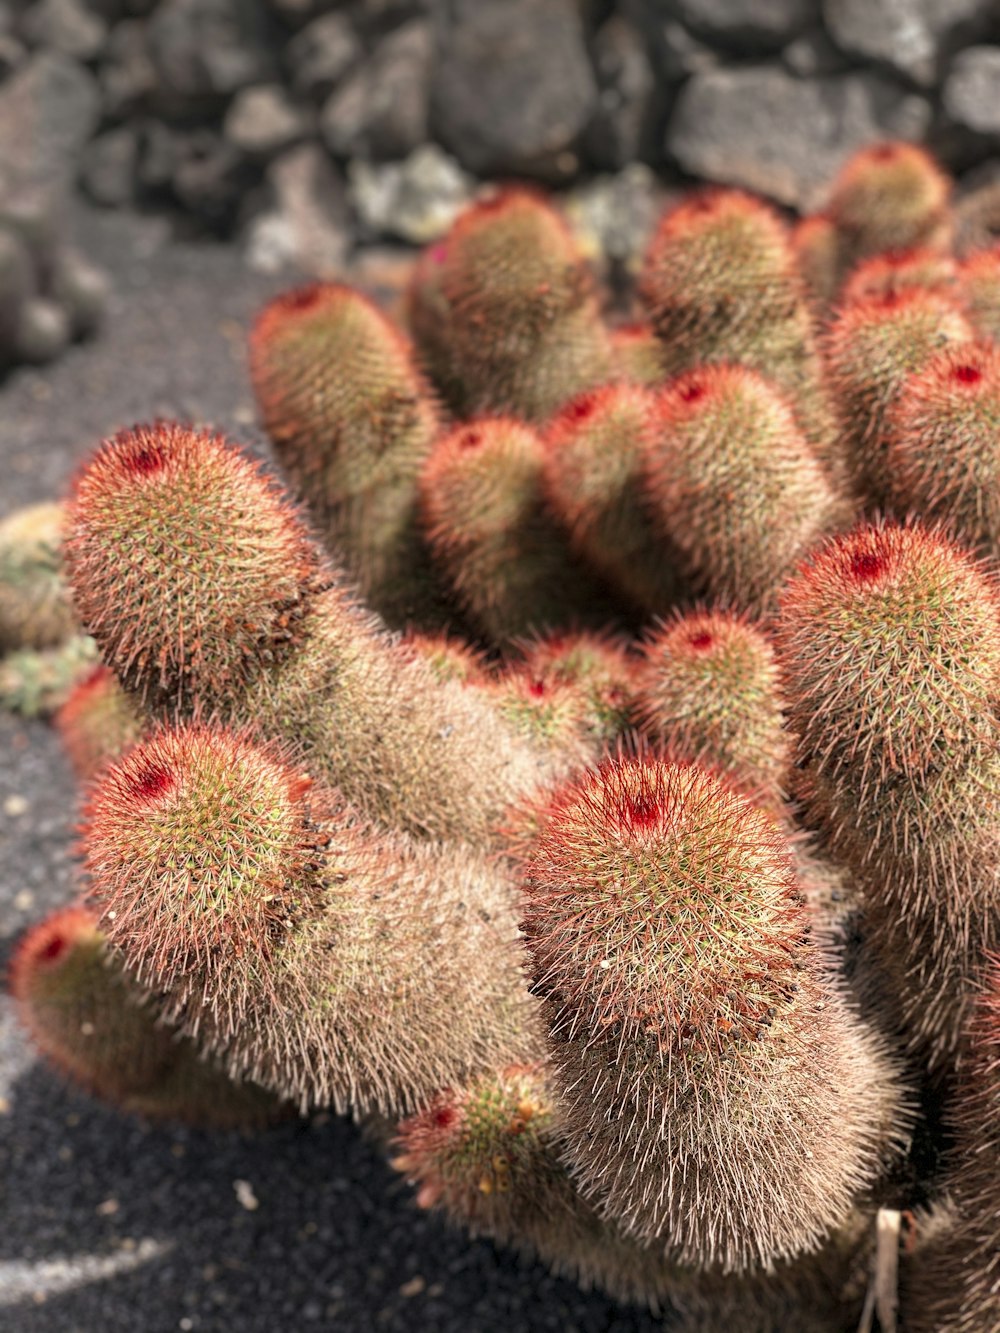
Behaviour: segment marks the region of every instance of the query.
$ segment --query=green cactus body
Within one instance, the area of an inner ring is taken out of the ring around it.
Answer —
[[[582,690],[585,700],[585,724],[599,750],[615,741],[632,728],[636,691],[636,661],[628,656],[620,643],[606,636],[582,632],[573,634],[546,636],[523,646],[525,673],[538,682],[574,685]]]
[[[850,511],[834,492],[785,400],[771,384],[746,366],[710,366],[679,377],[658,395],[657,428],[646,451],[644,473],[648,508],[665,541],[678,552],[681,568],[691,584],[704,594],[739,609],[761,609],[771,605],[785,577],[811,546],[849,521]]]
[[[555,416],[546,429],[544,486],[549,506],[566,529],[574,550],[608,581],[645,612],[663,613],[677,600],[680,582],[674,552],[658,533],[645,504],[642,475],[645,458],[652,448],[657,429],[657,399],[654,390],[627,383],[608,386],[574,398]]]
[[[266,428],[290,483],[307,504],[333,555],[351,572],[368,604],[393,624],[447,622],[448,610],[434,594],[433,580],[417,519],[417,478],[439,427],[439,412],[429,389],[415,369],[412,352],[400,332],[367,298],[350,288],[334,284],[315,284],[277,297],[258,317],[250,339],[251,377]]]
[[[792,230],[791,241],[799,269],[809,296],[818,311],[823,312],[831,306],[836,298],[842,278],[842,247],[840,235],[832,219],[820,212],[802,218]]]
[[[885,421],[888,501],[896,513],[918,512],[927,519],[940,519],[962,544],[979,551],[988,558],[1000,552],[1000,348],[990,341],[946,348],[906,381]]]
[[[64,505],[45,503],[15,511],[0,524],[0,654],[18,649],[37,650],[56,647],[78,629],[62,575],[60,552],[65,523]]]
[[[968,1005],[977,956],[997,939],[1000,926],[1000,755],[997,726],[1000,691],[1000,612],[995,587],[969,557],[945,538],[916,527],[864,527],[826,546],[785,590],[777,626],[777,645],[791,725],[798,738],[799,794],[834,855],[848,861],[864,890],[866,927],[911,1043],[926,1047],[936,1068],[954,1056]]]
[[[729,775],[734,783],[758,800],[780,808],[788,791],[791,761],[791,741],[783,726],[778,669],[772,646],[763,631],[745,617],[724,611],[706,610],[678,614],[643,644],[644,660],[640,673],[637,712],[642,732],[653,745],[666,746],[672,757],[710,766]]]
[[[400,1114],[429,1099],[434,1090],[498,1064],[537,1059],[540,1043],[536,1012],[523,977],[511,888],[498,865],[467,850],[412,843],[367,827],[341,799],[319,788],[276,754],[226,731],[197,727],[158,732],[104,771],[90,799],[87,841],[93,898],[102,911],[102,927],[140,981],[161,993],[166,1015],[236,1071],[301,1104]]]
[[[692,1265],[740,1270],[817,1249],[826,1234],[847,1219],[855,1193],[876,1179],[899,1118],[899,1092],[889,1060],[843,1001],[815,944],[786,839],[775,820],[699,768],[664,763],[621,760],[604,764],[562,788],[545,810],[524,867],[526,932],[537,992],[546,1000],[554,1083],[566,1127],[569,1161],[584,1194],[625,1231]]]
[[[507,645],[531,632],[593,621],[608,609],[592,584],[571,557],[564,538],[545,507],[543,493],[543,441],[532,428],[512,418],[482,418],[456,428],[438,441],[421,478],[423,511],[428,538],[440,566],[467,614],[496,645]]]
[[[97,654],[94,639],[76,632],[57,646],[35,650],[24,649],[12,652],[0,659],[0,707],[27,717],[49,716],[61,707],[81,680],[93,669]]]
[[[643,323],[634,323],[613,328],[610,333],[612,348],[621,378],[630,383],[652,387],[662,384],[665,376],[663,345],[651,326]]]
[[[959,277],[963,301],[970,321],[979,333],[995,342],[1000,342],[1000,244],[970,254],[960,266]]]
[[[256,1128],[289,1114],[290,1107],[252,1083],[229,1079],[220,1068],[201,1059],[192,1043],[161,1022],[149,997],[126,974],[119,959],[109,951],[95,915],[81,907],[59,909],[26,934],[11,965],[11,987],[20,1016],[42,1054],[67,1077],[93,1095],[126,1111],[153,1120],[180,1120],[205,1128]]]
[[[526,190],[512,189],[477,202],[459,216],[447,237],[433,250],[410,292],[410,325],[451,406],[462,415],[503,413],[541,422],[568,397],[614,377],[615,366],[610,338],[601,321],[589,273],[566,223],[542,198]]]

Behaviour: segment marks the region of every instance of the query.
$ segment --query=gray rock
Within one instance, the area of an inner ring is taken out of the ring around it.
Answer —
[[[403,157],[428,137],[428,87],[433,38],[429,23],[419,18],[401,26],[379,43],[370,58],[344,79],[323,106],[320,124],[323,138],[334,155],[370,157],[380,159]]]
[[[676,19],[664,14],[652,0],[622,0],[618,7],[621,14],[631,22],[642,35],[656,73],[664,84],[672,84],[690,74],[719,65],[721,57],[719,52],[691,33]]]
[[[426,244],[442,235],[473,194],[474,183],[453,159],[434,144],[426,144],[417,149],[403,163],[373,164],[355,160],[348,167],[349,197],[362,227],[371,235],[398,238],[416,244]]]
[[[343,183],[325,152],[317,144],[307,144],[290,150],[271,163],[267,173],[267,184],[272,194],[272,206],[252,220],[243,237],[244,255],[249,266],[259,272],[276,273],[292,266],[314,276],[333,276],[342,270],[350,232]]]
[[[585,147],[590,159],[600,168],[616,170],[639,158],[648,156],[655,143],[655,121],[662,99],[646,41],[636,27],[622,15],[614,15],[598,30],[593,43],[592,52],[599,90],[597,109],[586,134]]]
[[[968,47],[956,57],[947,74],[942,93],[943,106],[950,119],[957,124],[978,134],[1000,140],[1000,46],[983,46]]]
[[[110,207],[120,207],[133,201],[135,195],[138,142],[137,132],[130,124],[106,131],[90,142],[83,152],[80,177],[87,194],[97,203]]]
[[[27,59],[28,53],[27,47],[11,34],[0,30],[0,81],[5,79]]]
[[[65,248],[60,252],[50,282],[50,294],[66,311],[69,317],[72,336],[76,338],[92,335],[99,326],[106,307],[110,288],[107,275],[74,250]]]
[[[74,172],[78,155],[96,127],[99,113],[99,93],[94,79],[81,64],[57,52],[39,51],[0,87],[0,190],[12,191],[41,188],[65,189]]]
[[[293,37],[286,46],[285,57],[294,89],[301,95],[319,98],[327,97],[343,77],[363,59],[363,48],[347,15],[340,13],[329,13],[314,20]]]
[[[759,191],[791,206],[810,207],[846,157],[865,142],[878,138],[920,139],[932,119],[929,101],[885,77],[869,71],[802,81],[775,64],[708,71],[693,77],[680,93],[667,132],[667,148],[686,171],[714,181]]]
[[[561,201],[565,213],[588,254],[607,258],[634,269],[644,253],[650,237],[664,206],[665,197],[651,168],[641,163],[632,163],[616,175],[601,175],[574,188]]]
[[[152,120],[144,124],[141,131],[139,157],[137,168],[137,182],[140,192],[156,193],[166,190],[171,184],[182,153],[182,148],[177,135],[162,121]]]
[[[65,349],[71,340],[71,323],[69,314],[60,304],[49,298],[36,296],[29,299],[22,306],[12,352],[16,361],[39,365],[55,360]]]
[[[95,60],[103,50],[108,37],[108,27],[104,20],[81,0],[37,0],[26,13],[21,23],[21,35],[31,45],[42,46],[83,61]]]
[[[238,92],[227,110],[224,122],[224,133],[229,142],[242,151],[252,156],[269,157],[303,138],[309,130],[309,119],[301,109],[292,103],[284,89],[278,83],[251,87]]]
[[[941,55],[982,25],[990,13],[996,15],[996,0],[823,0],[824,21],[833,39],[844,50],[854,56],[887,63],[921,84],[929,86],[935,81]]]
[[[675,0],[671,7],[679,19],[692,31],[717,44],[740,49],[777,50],[819,17],[819,0]]]
[[[146,22],[136,19],[124,19],[114,25],[98,73],[105,114],[116,119],[124,118],[152,93],[157,83],[157,75],[149,54]]]
[[[185,98],[230,94],[245,86],[264,81],[270,73],[262,11],[243,0],[162,0],[147,24],[149,54],[164,92]]]
[[[850,67],[851,61],[839,47],[835,46],[822,28],[816,28],[803,34],[791,42],[782,52],[782,61],[792,73],[804,78],[841,72]]]
[[[222,233],[228,232],[232,226],[246,190],[253,183],[254,174],[245,157],[211,130],[203,129],[176,138],[177,159],[171,183],[176,198],[185,209],[197,215],[207,226]]]
[[[434,137],[468,169],[483,175],[515,172],[559,179],[572,174],[577,164],[574,149],[597,104],[597,89],[575,0],[458,0],[437,12],[435,65],[431,85],[431,112]]]
[[[0,365],[11,359],[23,305],[35,291],[36,277],[31,255],[22,237],[15,231],[6,227],[0,227]]]

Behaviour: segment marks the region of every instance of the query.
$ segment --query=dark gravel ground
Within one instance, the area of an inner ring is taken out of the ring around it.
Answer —
[[[536,1330],[651,1333],[660,1321],[592,1295],[449,1230],[413,1207],[405,1188],[350,1124],[324,1115],[250,1139],[144,1127],[71,1091],[33,1059],[5,999],[0,997],[0,1328],[6,1333],[234,1333],[292,1333],[300,1329],[525,1333]],[[169,243],[160,223],[115,215],[77,220],[86,251],[115,274],[115,296],[103,337],[44,370],[15,372],[0,388],[0,513],[60,494],[76,462],[108,431],[154,415],[171,415],[211,423],[250,443],[259,443],[244,365],[244,331],[251,314],[278,284],[249,274],[231,249]],[[0,715],[0,969],[22,928],[73,893],[74,786],[50,729]]]

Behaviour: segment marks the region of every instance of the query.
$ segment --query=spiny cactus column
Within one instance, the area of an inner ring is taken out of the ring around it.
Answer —
[[[648,440],[643,468],[648,509],[668,548],[677,552],[681,569],[691,584],[704,594],[741,609],[764,608],[772,602],[786,575],[809,547],[850,521],[851,511],[835,493],[785,401],[771,384],[744,366],[712,366],[687,373],[671,383],[658,397],[656,428]]]
[[[507,413],[540,422],[573,394],[613,378],[615,369],[609,334],[601,322],[591,279],[578,247],[561,216],[539,196],[522,189],[511,189],[475,203],[463,212],[417,272],[410,294],[410,323],[419,346],[426,350],[428,365],[453,409],[463,416],[489,412]]]
[[[439,683],[429,668],[381,634],[332,576],[291,506],[258,466],[216,436],[167,423],[128,431],[104,443],[78,479],[70,507],[67,558],[78,613],[125,685],[166,716],[210,713],[292,743],[363,812],[391,827],[465,840],[485,840],[510,803],[551,778],[559,764],[515,738],[485,701],[455,683]]]
[[[868,146],[851,157],[833,183],[826,211],[836,228],[841,242],[841,261],[844,271],[871,254],[922,247],[946,251],[951,245],[954,224],[950,209],[951,182],[927,152],[916,145],[899,141],[890,141]]]
[[[826,346],[828,374],[840,416],[857,490],[872,503],[883,504],[890,485],[886,460],[886,416],[909,375],[922,369],[946,345],[973,339],[973,329],[953,300],[932,292],[914,289],[875,296],[841,308],[830,326]]]
[[[936,1232],[917,1245],[911,1261],[904,1269],[902,1309],[907,1333],[975,1333],[1000,1326],[1000,955],[993,955],[987,961],[968,1032],[969,1058],[951,1115],[956,1138],[946,1178],[949,1201],[947,1212]]]
[[[610,610],[593,581],[572,557],[560,530],[545,507],[542,484],[544,453],[541,439],[531,427],[511,417],[488,417],[469,422],[438,439],[421,476],[422,504],[428,538],[437,561],[466,612],[494,644],[505,646],[532,632],[601,620]]]
[[[581,690],[586,703],[585,723],[599,751],[630,730],[633,723],[637,686],[637,660],[628,655],[621,644],[608,636],[584,632],[575,634],[556,634],[547,636],[522,646],[524,656],[523,671],[529,678],[546,684],[569,684]]]
[[[0,654],[17,649],[43,649],[58,645],[75,631],[76,625],[61,575],[60,549],[65,521],[64,506],[46,503],[15,511],[0,524]]]
[[[777,629],[777,646],[792,729],[798,737],[796,769],[810,820],[821,828],[830,850],[851,865],[866,891],[866,926],[912,1041],[927,1048],[937,1066],[955,1055],[981,951],[1000,944],[1000,605],[994,581],[948,539],[918,527],[862,527],[819,551],[784,591]]]
[[[708,765],[724,773],[748,795],[779,808],[787,795],[791,761],[790,739],[783,726],[778,669],[771,644],[760,628],[743,616],[716,610],[699,610],[677,615],[643,644],[644,662],[638,676],[637,712],[643,734],[654,744],[665,745],[674,758]]]
[[[775,382],[790,398],[805,434],[835,474],[840,467],[835,438],[835,425],[823,385],[812,317],[787,228],[775,212],[758,199],[735,190],[699,192],[665,214],[649,247],[638,289],[664,350],[664,374],[676,375],[698,366],[736,362],[754,369]]]
[[[417,371],[406,339],[372,302],[353,289],[336,284],[315,284],[277,296],[258,317],[249,340],[251,377],[266,429],[288,478],[300,496],[305,499],[335,558],[356,578],[366,602],[392,624],[447,622],[447,609],[434,596],[434,581],[417,523],[417,477],[439,427],[439,413],[431,392]]]
[[[723,1326],[734,1333],[774,1333],[777,1328],[795,1328],[798,1333],[842,1333],[846,1310],[861,1308],[855,1272],[865,1248],[865,1219],[854,1216],[821,1253],[792,1264],[778,1263],[771,1273],[723,1276],[681,1268],[655,1248],[647,1248],[604,1220],[578,1192],[563,1162],[560,1120],[543,1066],[514,1066],[483,1077],[466,1086],[442,1091],[427,1107],[398,1125],[394,1166],[413,1182],[419,1207],[440,1209],[451,1221],[541,1259],[555,1272],[623,1300],[673,1312],[680,1330],[709,1333]]]
[[[962,294],[969,319],[978,332],[1000,343],[1000,243],[989,248],[973,253],[966,258],[960,269],[960,279]]]
[[[851,271],[843,285],[840,296],[841,303],[847,305],[866,299],[900,293],[912,289],[934,292],[960,301],[958,264],[951,255],[938,250],[918,248],[876,255],[862,262]]]
[[[1000,349],[989,341],[945,348],[905,382],[885,420],[887,498],[895,513],[919,512],[926,518],[942,520],[958,540],[987,557],[1000,555]]]
[[[656,392],[639,384],[625,383],[594,390],[570,400],[548,425],[545,434],[545,493],[551,508],[567,531],[574,550],[643,611],[662,614],[677,600],[680,584],[675,553],[654,526],[644,501],[643,464],[655,441],[659,424]]]
[[[889,1060],[845,1004],[811,935],[811,924],[784,835],[774,819],[700,769],[662,762],[609,761],[562,788],[539,818],[539,831],[524,860],[525,926],[538,994],[545,996],[556,1094],[565,1122],[571,1166],[585,1196],[630,1233],[693,1265],[742,1269],[808,1251],[847,1218],[854,1196],[876,1180],[899,1118],[899,1093]]]
[[[200,1059],[192,1042],[160,1023],[150,998],[124,973],[120,961],[110,953],[94,914],[81,906],[60,909],[32,928],[20,943],[11,965],[10,983],[19,1014],[40,1052],[68,1077],[89,1092],[125,1111],[153,1119],[178,1119],[206,1128],[259,1127],[291,1111],[277,1097],[250,1083],[228,1079],[218,1066]]]
[[[83,780],[89,779],[109,760],[121,754],[143,734],[144,722],[136,703],[122,688],[114,672],[104,664],[97,664],[73,689],[56,715],[54,720],[77,778]]]
[[[444,849],[378,833],[346,805],[276,753],[226,730],[190,727],[158,732],[105,770],[90,800],[86,837],[87,863],[106,935],[142,983],[158,993],[164,1013],[234,1070],[306,1106],[331,1104],[342,1110],[402,1113],[426,1101],[437,1089],[501,1064],[538,1058],[535,1007],[525,987],[510,886],[494,862],[464,849]]]

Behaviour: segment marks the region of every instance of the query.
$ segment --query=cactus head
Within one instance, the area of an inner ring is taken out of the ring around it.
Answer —
[[[960,268],[959,275],[965,307],[971,322],[981,334],[1000,343],[1000,242],[990,247],[974,252],[965,259]]]
[[[75,631],[76,620],[68,598],[61,570],[60,550],[65,527],[66,516],[63,505],[47,503],[16,510],[0,523],[0,654],[15,649],[37,650],[55,646]]]
[[[466,1088],[442,1092],[426,1109],[399,1124],[395,1144],[398,1151],[391,1164],[419,1186],[416,1201],[422,1207],[441,1206],[454,1219],[477,1228],[511,1233],[503,1214],[523,1207],[525,1197],[543,1187],[545,1174],[558,1173],[558,1163],[550,1158],[554,1116],[540,1066],[510,1066],[497,1074],[484,1076]]]
[[[827,207],[828,215],[832,218],[855,259],[888,250],[900,250],[921,246],[944,250],[949,246],[953,230],[950,208],[951,182],[927,152],[914,144],[890,140],[863,148],[849,159],[834,182]]]
[[[793,228],[791,241],[808,294],[817,307],[823,309],[833,303],[839,289],[842,273],[842,248],[840,235],[833,221],[825,214],[819,213],[804,217]]]
[[[777,645],[787,704],[804,754],[818,757],[832,772],[844,765],[859,773],[862,786],[872,777],[883,782],[892,775],[927,776],[949,765],[957,752],[988,743],[990,722],[1000,689],[1000,605],[994,584],[969,556],[944,536],[921,526],[861,526],[823,547],[783,590],[777,627]]]
[[[582,691],[586,701],[586,724],[597,745],[607,744],[627,731],[631,725],[636,691],[636,664],[618,643],[610,637],[593,633],[581,632],[573,634],[556,634],[542,637],[523,647],[525,672],[529,677],[544,684],[569,684]]]
[[[974,331],[954,301],[938,293],[913,288],[899,292],[889,292],[841,307],[829,328],[826,350],[829,376],[852,456],[852,467],[858,487],[872,500],[883,502],[889,484],[885,454],[885,417],[908,376],[922,368],[945,345],[971,340]]]
[[[65,556],[77,613],[127,687],[150,697],[199,698],[203,704],[229,698],[260,667],[262,656],[278,657],[295,636],[305,593],[317,572],[317,556],[298,517],[261,468],[215,434],[167,422],[127,430],[104,442],[77,478],[69,504]]]
[[[645,461],[646,495],[650,512],[664,537],[677,552],[687,578],[705,595],[743,609],[769,605],[784,578],[808,548],[841,525],[846,515],[785,398],[756,372],[742,365],[717,365],[691,371],[671,382],[659,393],[656,430]]]
[[[98,664],[83,678],[77,682],[55,717],[55,724],[78,779],[85,780],[97,773],[105,762],[118,756],[141,737],[143,721],[133,701],[123,690],[114,672],[104,664]]]
[[[727,774],[741,789],[772,805],[780,803],[787,788],[791,761],[789,738],[783,727],[777,664],[770,643],[762,631],[745,617],[717,609],[679,613],[660,628],[643,646],[645,661],[640,673],[637,711],[641,732],[654,744],[665,745],[673,757],[707,765]]]
[[[960,542],[979,550],[988,557],[1000,551],[1000,348],[986,341],[946,347],[905,383],[886,420],[886,457],[890,504],[898,513],[913,511],[945,523]]]
[[[872,298],[899,293],[913,288],[958,298],[959,271],[957,263],[951,255],[931,248],[915,248],[910,250],[881,253],[861,262],[848,276],[841,291],[840,302],[847,305]]]
[[[315,893],[314,864],[322,838],[314,825],[309,794],[311,780],[271,751],[226,730],[192,726],[158,731],[105,769],[88,802],[85,843],[94,899],[102,911],[102,924],[113,944],[141,962],[152,983],[178,988],[189,970],[216,977],[220,1003],[238,1015],[247,998],[238,991],[246,976],[238,961],[247,954],[259,961],[250,980],[268,987],[268,965],[292,927],[312,912]],[[136,863],[150,867],[147,875],[135,875]]]

